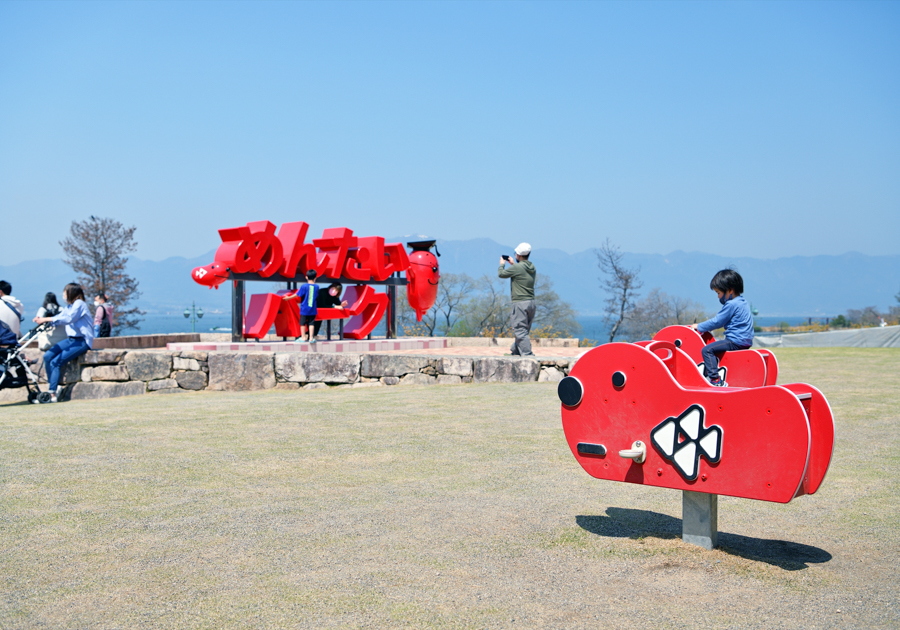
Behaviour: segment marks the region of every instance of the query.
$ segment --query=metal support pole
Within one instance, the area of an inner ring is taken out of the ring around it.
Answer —
[[[331,336],[332,332],[331,327],[331,320],[326,320],[327,338],[328,341],[331,341]]]
[[[387,290],[389,298],[389,311],[386,326],[386,339],[397,338],[397,290],[396,285],[388,285]]]
[[[232,342],[243,342],[244,309],[244,281],[240,280],[234,280],[232,287]]]
[[[697,545],[709,550],[713,549],[717,544],[717,495],[684,490],[683,495],[683,533],[682,538],[684,542]]]

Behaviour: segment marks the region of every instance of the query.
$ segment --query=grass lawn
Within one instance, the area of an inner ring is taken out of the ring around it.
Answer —
[[[601,621],[621,627],[897,628],[900,624],[900,518],[900,349],[778,349],[782,382],[809,382],[825,392],[835,412],[838,438],[831,468],[818,494],[783,505],[720,497],[718,549],[710,552],[680,542],[681,493],[594,480],[576,464],[564,441],[554,384],[510,384],[156,395],[57,405],[0,405],[0,628],[229,627],[595,628]]]

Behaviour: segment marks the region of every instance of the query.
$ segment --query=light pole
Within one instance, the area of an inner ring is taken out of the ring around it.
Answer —
[[[195,325],[198,320],[202,318],[204,314],[202,308],[195,307],[195,303],[193,301],[191,307],[184,309],[184,317],[190,319],[192,326],[192,332],[195,332]]]

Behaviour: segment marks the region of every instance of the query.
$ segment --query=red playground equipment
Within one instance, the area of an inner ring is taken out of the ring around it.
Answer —
[[[584,354],[558,386],[564,432],[574,457],[589,475],[600,479],[683,490],[683,539],[710,549],[716,545],[718,494],[781,503],[818,491],[830,464],[835,436],[832,412],[822,392],[808,384],[774,385],[778,363],[754,350],[726,353],[721,365],[729,366],[728,387],[712,387],[696,365],[703,339],[691,329],[678,326],[663,330],[650,342],[604,344]],[[757,385],[735,386],[752,380]]]
[[[762,385],[773,385],[777,383],[778,365],[774,354],[765,349],[749,349],[726,352],[719,363],[719,377],[734,386],[747,387],[756,387]],[[670,341],[694,360],[701,373],[706,377],[701,351],[704,346],[713,342],[715,338],[709,333],[700,333],[688,326],[674,325],[662,329],[654,336],[653,341]]]
[[[277,336],[299,337],[299,308],[293,299],[299,282],[304,282],[307,270],[315,270],[319,284],[338,282],[348,287],[341,298],[349,303],[347,308],[318,308],[317,320],[348,320],[342,327],[343,338],[364,340],[388,312],[387,337],[396,337],[396,286],[407,286],[407,298],[420,320],[435,302],[440,275],[437,257],[429,251],[437,246],[433,240],[407,243],[413,252],[408,255],[402,243],[385,243],[383,237],[358,237],[348,228],[330,228],[324,230],[321,238],[305,241],[309,226],[304,222],[283,223],[277,233],[275,225],[268,221],[254,221],[241,227],[218,230],[222,241],[211,264],[195,268],[191,277],[200,285],[216,288],[228,280],[232,280],[232,339],[237,342],[247,338],[262,339],[274,324]],[[287,290],[251,296],[245,312],[244,281],[287,281]],[[376,292],[372,285],[385,285],[386,292]]]

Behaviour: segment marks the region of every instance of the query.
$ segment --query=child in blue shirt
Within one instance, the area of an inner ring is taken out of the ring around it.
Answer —
[[[746,349],[752,345],[753,337],[753,321],[749,305],[743,297],[743,280],[739,273],[730,269],[725,269],[716,273],[710,283],[710,288],[716,292],[722,307],[715,317],[691,327],[701,333],[708,332],[725,326],[725,339],[706,345],[701,352],[704,362],[707,377],[713,385],[727,387],[727,383],[719,376],[718,361],[725,352]]]
[[[306,272],[307,279],[307,283],[299,288],[295,297],[300,301],[300,316],[301,334],[300,339],[305,340],[308,334],[309,343],[316,343],[316,338],[314,332],[314,324],[317,314],[317,304],[318,288],[315,282],[317,275],[315,270],[311,269]]]

